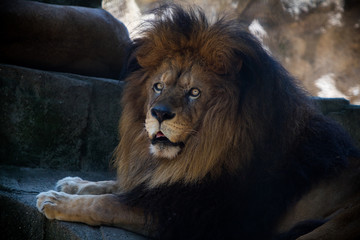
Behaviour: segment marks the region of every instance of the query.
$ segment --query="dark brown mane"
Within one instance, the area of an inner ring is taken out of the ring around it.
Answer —
[[[121,141],[116,152],[116,162],[123,187],[128,189],[146,181],[149,186],[180,181],[189,182],[199,181],[207,175],[218,176],[222,170],[235,171],[253,158],[254,151],[269,151],[273,154],[282,153],[295,138],[313,110],[306,95],[284,69],[265,52],[259,43],[238,21],[221,18],[213,24],[208,23],[202,11],[192,9],[186,11],[176,6],[172,6],[157,13],[157,18],[151,21],[140,38],[134,40],[133,60],[140,67],[129,76],[123,98],[124,111],[120,126]],[[213,104],[204,118],[202,127],[197,135],[176,160],[161,163],[153,159],[148,152],[148,148],[143,126],[145,115],[144,110],[146,91],[146,80],[163,61],[177,61],[174,56],[200,62],[204,68],[215,73],[215,78],[222,82],[222,104]],[[267,149],[260,149],[265,145]]]

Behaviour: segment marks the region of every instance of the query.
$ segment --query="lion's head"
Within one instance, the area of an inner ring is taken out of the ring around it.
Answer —
[[[173,6],[158,10],[156,17],[143,32],[141,37],[134,40],[134,47],[129,66],[131,72],[126,80],[127,84],[122,101],[123,111],[119,129],[121,140],[116,151],[116,159],[119,181],[125,189],[130,189],[143,183],[150,187],[177,182],[190,183],[202,181],[206,177],[215,178],[225,172],[230,174],[245,166],[261,145],[261,152],[268,150],[269,155],[284,147],[296,134],[307,114],[308,108],[294,106],[307,106],[304,93],[289,79],[286,71],[268,56],[259,43],[235,20],[220,19],[210,24],[201,12],[196,10],[185,11],[181,8]]]

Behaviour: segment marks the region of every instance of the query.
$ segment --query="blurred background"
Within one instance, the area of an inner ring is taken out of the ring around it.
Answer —
[[[220,14],[233,13],[245,22],[250,30],[262,43],[264,47],[288,69],[293,75],[299,79],[310,93],[315,96],[330,98],[346,98],[353,104],[360,104],[360,0],[354,0],[195,0],[185,2],[192,4],[194,3],[202,7],[209,17],[214,17]],[[107,10],[126,25],[132,37],[136,37],[136,26],[144,19],[151,17],[147,13],[153,8],[157,7],[161,1],[151,0],[102,0],[102,7]],[[176,1],[183,3],[184,1]]]

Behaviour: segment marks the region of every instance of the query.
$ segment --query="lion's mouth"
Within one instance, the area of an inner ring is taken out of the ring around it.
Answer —
[[[157,144],[161,144],[171,146],[179,146],[181,147],[185,144],[181,142],[173,142],[168,139],[160,130],[159,132],[157,132],[151,141],[151,144],[155,145]]]

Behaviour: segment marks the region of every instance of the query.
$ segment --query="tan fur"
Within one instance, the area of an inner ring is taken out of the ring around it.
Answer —
[[[115,194],[87,195],[75,195],[62,192],[50,191],[41,193],[37,197],[37,208],[49,219],[53,219],[76,222],[80,222],[95,226],[104,225],[108,225],[122,227],[132,231],[146,235],[151,235],[151,229],[144,229],[145,219],[142,212],[135,208],[131,208],[120,203]]]
[[[84,180],[78,177],[65,177],[57,182],[55,189],[61,192],[63,192],[71,194],[80,194],[78,195],[86,194],[97,195],[111,193],[119,193],[121,192],[118,187],[118,185],[116,181],[101,181],[93,182]]]

